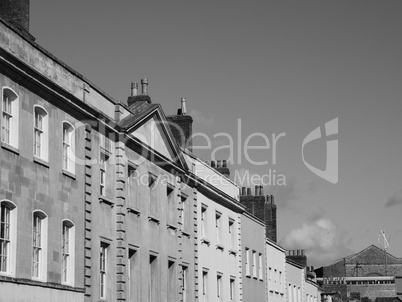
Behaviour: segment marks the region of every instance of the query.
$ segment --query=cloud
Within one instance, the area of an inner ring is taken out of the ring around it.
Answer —
[[[353,253],[353,251],[348,248],[348,241],[346,237],[346,232],[341,231],[330,219],[321,217],[316,219],[310,223],[304,223],[300,228],[292,230],[281,242],[281,245],[288,249],[305,249],[309,265],[319,266],[328,265],[341,258]]]
[[[210,126],[214,124],[214,121],[213,116],[211,112],[208,113],[208,115],[204,115],[203,113],[196,110],[191,110],[189,114],[192,117],[195,124],[198,124],[206,126]]]
[[[390,207],[400,205],[402,205],[402,190],[401,190],[397,192],[392,196],[390,197],[385,205],[385,207]]]

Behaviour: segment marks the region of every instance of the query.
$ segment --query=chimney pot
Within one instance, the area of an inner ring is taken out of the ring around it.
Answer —
[[[255,186],[255,196],[258,196],[259,194],[259,186]]]
[[[227,166],[227,162],[228,161],[224,160],[222,162],[222,167],[226,168]]]
[[[131,85],[131,96],[137,96],[138,94],[138,83],[134,82],[132,82]]]
[[[260,196],[264,196],[263,187],[261,184],[260,189]]]
[[[184,115],[187,114],[186,103],[186,98],[182,97],[184,98],[181,98],[181,108],[180,115]]]
[[[221,160],[217,160],[217,168],[221,168]]]
[[[241,195],[244,196],[246,195],[246,187],[242,187]]]
[[[215,161],[211,160],[211,167],[215,168]]]
[[[143,78],[142,80],[141,78],[141,86],[142,92],[140,92],[144,95],[147,95],[148,93],[148,80],[147,78]]]
[[[247,188],[247,194],[248,196],[252,196],[252,193],[251,188]]]

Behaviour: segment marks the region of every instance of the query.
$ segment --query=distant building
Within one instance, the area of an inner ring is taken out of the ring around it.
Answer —
[[[318,281],[323,288],[324,292],[337,292],[342,293],[342,300],[346,302],[346,298],[356,298],[357,292],[360,296],[360,299],[366,298],[373,301],[378,297],[394,297],[397,295],[396,288],[396,282],[398,273],[402,268],[402,258],[398,258],[388,253],[374,245],[372,245],[357,253],[349,256],[329,266],[322,267],[315,270]]]

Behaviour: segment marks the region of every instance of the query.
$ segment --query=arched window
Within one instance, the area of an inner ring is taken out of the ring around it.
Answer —
[[[0,202],[0,274],[4,275],[8,275],[15,276],[16,252],[16,239],[17,209],[14,203],[4,200]]]
[[[32,278],[42,281],[46,281],[47,269],[47,227],[48,221],[47,216],[44,212],[40,211],[34,211],[33,216],[33,239],[32,244],[33,248],[32,259]]]
[[[34,106],[34,156],[43,160],[48,161],[48,138],[49,134],[48,127],[48,114],[45,109],[39,106]]]
[[[75,173],[74,149],[75,145],[75,133],[74,128],[71,124],[67,122],[63,122],[63,145],[62,164],[62,168],[67,171],[73,173]]]
[[[72,286],[74,286],[74,278],[75,272],[74,268],[75,260],[75,227],[73,223],[69,220],[63,220],[62,225],[62,283]]]
[[[12,89],[8,88],[3,88],[2,93],[2,124],[1,141],[13,147],[18,148],[18,132],[19,100],[18,96]]]

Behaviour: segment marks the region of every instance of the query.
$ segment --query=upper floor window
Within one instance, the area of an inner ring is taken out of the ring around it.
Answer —
[[[16,206],[12,203],[8,201],[1,201],[0,204],[0,274],[14,275],[15,271],[16,240]]]
[[[189,203],[187,199],[187,196],[183,194],[181,197],[182,212],[181,219],[181,223],[182,231],[189,231],[189,224],[190,208]]]
[[[38,106],[34,106],[34,156],[47,161],[48,159],[48,115],[45,109]]]
[[[176,200],[177,200],[174,186],[170,184],[167,184],[166,188],[167,202],[167,213],[168,217],[167,218],[168,224],[173,225],[177,225],[177,208],[178,208]]]
[[[263,270],[262,255],[263,254],[259,253],[258,266],[258,271],[259,279],[262,280],[263,280]]]
[[[149,286],[148,288],[149,302],[154,302],[159,301],[159,297],[160,285],[159,281],[160,279],[160,274],[158,268],[158,259],[157,255],[151,254],[150,253],[149,262],[149,283],[148,281]]]
[[[9,88],[3,88],[2,95],[2,130],[1,137],[1,141],[18,149],[18,130],[19,100],[18,95]]]
[[[208,302],[208,272],[207,270],[203,270],[202,273],[202,302]]]
[[[138,167],[132,164],[128,164],[127,169],[127,197],[128,207],[131,208],[139,209],[139,203],[137,195],[138,187],[138,171],[135,169]]]
[[[188,266],[184,265],[182,265],[182,300],[183,302],[187,302],[189,297],[188,298],[189,290],[189,285],[188,270]]]
[[[235,235],[234,220],[230,218],[229,221],[229,247],[230,249],[234,249],[235,247]]]
[[[201,234],[202,238],[207,238],[207,224],[208,226],[207,219],[207,206],[206,206],[202,204],[201,207]]]
[[[33,245],[32,262],[32,277],[38,279],[42,281],[46,281],[47,265],[47,215],[40,211],[35,211],[33,215],[33,240],[32,247]]]
[[[245,254],[246,258],[245,260],[246,272],[246,276],[250,276],[250,252],[249,248],[245,248],[246,256]]]
[[[158,207],[158,191],[157,176],[156,176],[151,173],[149,173],[148,177],[149,197],[149,210],[150,216],[153,216],[154,218],[158,217],[159,210]]]
[[[256,261],[257,263],[256,255],[256,251],[253,250],[252,257],[252,267],[253,277],[256,278],[257,278],[257,268],[256,264],[257,266]]]
[[[75,141],[74,130],[73,126],[69,123],[67,122],[63,122],[63,135],[62,139],[63,139],[62,167],[65,170],[72,173],[75,173],[75,166],[73,154]]]
[[[105,243],[106,242],[101,242],[100,247],[100,298],[105,300],[106,296],[106,283],[108,272],[107,268],[108,262],[107,264],[108,258],[108,250],[109,244]]]
[[[220,302],[225,300],[223,300],[222,285],[222,276],[219,272],[217,275],[217,301]]]
[[[100,195],[105,196],[106,196],[106,180],[107,176],[106,171],[107,166],[106,163],[109,158],[109,156],[107,152],[102,149],[101,148],[100,157],[100,166],[99,164],[100,170]]]
[[[74,285],[74,273],[75,239],[75,231],[74,224],[68,220],[64,220],[62,226],[62,283],[70,285]]]
[[[216,212],[215,218],[216,226],[216,239],[217,243],[221,243],[221,214],[220,212]]]
[[[230,295],[230,300],[231,302],[235,302],[236,300],[236,293],[235,286],[236,288],[235,279],[231,277],[230,280],[230,289],[229,287]]]

